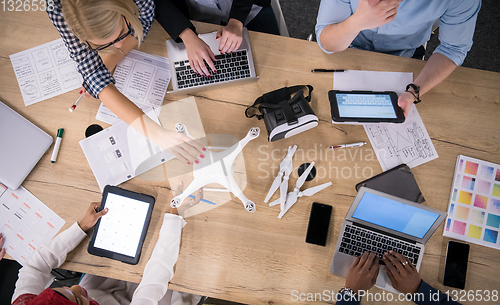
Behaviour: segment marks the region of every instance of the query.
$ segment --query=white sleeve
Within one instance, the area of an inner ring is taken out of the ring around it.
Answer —
[[[53,268],[57,268],[65,262],[67,254],[71,251],[87,236],[85,232],[84,233],[76,222],[69,228],[59,234],[48,243],[39,247],[33,254],[25,265],[19,270],[19,277],[16,283],[16,288],[12,298],[12,302],[21,295],[28,293],[38,295],[47,287],[52,278],[50,273]]]
[[[184,219],[177,215],[169,214],[165,214],[159,237],[150,259],[146,265],[142,280],[133,295],[131,305],[144,304],[157,304],[164,296],[168,288],[168,283],[173,276],[173,268],[178,258],[181,234],[182,229],[186,223]]]

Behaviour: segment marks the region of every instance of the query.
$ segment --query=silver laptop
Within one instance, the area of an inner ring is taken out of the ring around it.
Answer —
[[[247,29],[243,27],[243,40],[238,50],[228,54],[221,54],[218,49],[220,41],[216,40],[216,32],[198,35],[211,49],[217,59],[214,63],[217,73],[211,73],[211,77],[203,77],[194,73],[190,66],[186,50],[183,43],[177,43],[171,39],[166,42],[170,67],[173,90],[168,93],[178,92],[187,93],[222,85],[235,83],[245,81],[254,80],[257,78],[253,61],[249,38]],[[212,69],[208,68],[209,72]]]
[[[345,218],[340,232],[330,270],[334,274],[345,277],[352,263],[356,257],[367,251],[376,252],[381,259],[384,252],[395,251],[400,252],[419,270],[424,252],[424,245],[443,221],[448,213],[410,201],[367,188],[361,187]],[[377,278],[376,287],[398,293],[392,286],[384,267],[381,267]]]
[[[0,101],[0,182],[12,189],[17,189],[53,142],[53,138]]]

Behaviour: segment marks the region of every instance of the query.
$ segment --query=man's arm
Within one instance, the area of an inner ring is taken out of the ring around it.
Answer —
[[[354,13],[351,15],[351,6],[350,1],[340,0],[323,0],[320,5],[317,21],[316,30],[317,39],[321,48],[327,53],[343,51],[347,48],[362,30],[375,28],[393,21],[396,16],[400,0],[360,0]]]
[[[434,53],[429,59],[420,73],[414,82],[415,85],[419,87],[419,93],[421,97],[424,94],[440,83],[450,75],[454,71],[457,66],[454,62],[445,56],[439,53]],[[408,115],[411,106],[416,99],[412,93],[406,92],[400,96],[398,100],[398,105],[403,109],[406,116]],[[415,93],[413,88],[408,89]]]

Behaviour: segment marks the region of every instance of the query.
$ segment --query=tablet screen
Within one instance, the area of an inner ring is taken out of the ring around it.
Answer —
[[[340,117],[365,118],[397,118],[394,107],[392,103],[390,95],[386,94],[356,94],[336,93],[336,96],[338,107]]]
[[[109,209],[108,213],[101,217],[99,228],[95,238],[94,247],[106,250],[128,256],[133,257],[135,256],[138,248],[148,212],[149,204],[142,201],[122,196],[112,193],[108,193],[104,207]]]

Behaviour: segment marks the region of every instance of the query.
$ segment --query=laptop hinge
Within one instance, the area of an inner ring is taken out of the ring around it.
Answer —
[[[357,226],[382,234],[387,235],[394,238],[399,239],[400,239],[409,243],[416,244],[417,242],[413,240],[403,237],[399,236],[395,234],[374,228],[360,223],[353,222],[353,225]]]

